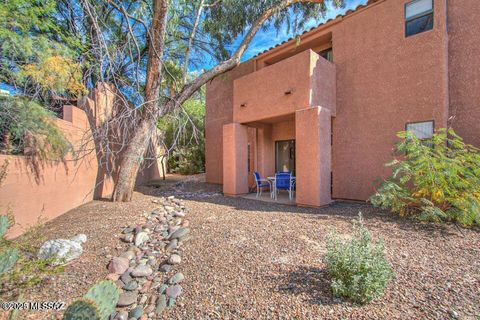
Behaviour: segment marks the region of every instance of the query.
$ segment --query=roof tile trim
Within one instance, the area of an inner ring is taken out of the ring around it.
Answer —
[[[366,8],[372,4],[381,1],[379,0],[368,0],[366,5],[358,5],[355,9],[351,9],[347,10],[344,14],[340,14],[338,15],[334,18],[328,19],[327,21],[323,22],[318,25],[306,30],[297,36],[301,36],[316,29],[318,29],[323,26],[327,24],[340,18],[343,18],[361,9]],[[251,59],[256,58],[273,49],[283,45],[295,39],[296,38],[290,38],[286,40],[285,40],[280,43],[261,52],[252,57]]]

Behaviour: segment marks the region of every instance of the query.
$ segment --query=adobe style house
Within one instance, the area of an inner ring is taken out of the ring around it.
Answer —
[[[262,176],[269,176],[278,171],[293,171],[297,180],[296,204],[308,206],[320,206],[328,204],[334,199],[366,200],[374,191],[373,181],[390,173],[384,164],[392,159],[392,152],[397,132],[407,129],[422,137],[432,136],[433,130],[450,125],[469,143],[480,147],[480,0],[370,0],[367,4],[323,24],[301,35],[300,41],[293,39],[276,46],[243,63],[227,74],[216,79],[207,86],[206,139],[206,172],[207,182],[222,184],[225,195],[244,195],[253,184],[253,171],[259,171]]]

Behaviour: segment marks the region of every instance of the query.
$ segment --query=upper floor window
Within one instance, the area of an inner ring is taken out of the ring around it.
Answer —
[[[326,59],[327,60],[331,62],[333,61],[333,52],[332,48],[330,48],[325,50],[324,50],[320,52],[319,51],[319,55]]]
[[[410,36],[433,29],[434,18],[433,13],[433,0],[415,0],[410,2],[405,5],[405,18],[406,22],[405,29],[406,37]]]

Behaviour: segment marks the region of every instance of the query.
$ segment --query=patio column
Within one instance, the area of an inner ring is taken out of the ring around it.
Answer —
[[[248,145],[248,127],[237,123],[231,123],[223,126],[223,191],[225,195],[232,196],[244,194],[248,193],[248,157],[247,153]]]
[[[262,124],[257,126],[257,142],[258,140],[257,149],[257,171],[260,173],[261,177],[273,176],[275,173],[275,148],[274,150],[275,143],[272,139],[272,125],[268,124]]]
[[[296,111],[295,119],[296,135],[296,202],[298,205],[318,207],[331,204],[331,113],[328,109],[320,107],[313,107]]]

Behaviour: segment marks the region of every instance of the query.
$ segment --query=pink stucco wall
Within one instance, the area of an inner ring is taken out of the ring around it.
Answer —
[[[271,176],[275,171],[275,143],[272,137],[272,124],[261,124],[257,126],[257,147],[256,152],[257,164],[256,168],[262,177]]]
[[[480,1],[476,0],[449,0],[448,14],[449,18],[449,77],[450,99],[450,122],[456,132],[464,138],[466,142],[474,145],[480,148],[480,62],[479,58],[480,46],[479,34],[480,26]]]
[[[225,195],[238,195],[248,193],[248,173],[247,156],[248,132],[248,127],[237,123],[223,125],[223,191]]]
[[[330,204],[331,200],[330,193],[331,151],[330,137],[331,131],[331,113],[329,109],[318,107],[313,107],[297,111],[295,116],[296,128],[296,159],[297,163],[296,170],[296,202],[298,205],[319,207]]]
[[[224,125],[232,122],[233,116],[233,80],[253,71],[253,62],[246,62],[233,70],[223,75],[216,78],[207,85],[206,99],[207,109],[205,120],[205,133],[206,171],[206,179],[208,182],[221,184],[223,177],[223,163],[222,159],[223,155],[223,141],[222,134]]]
[[[274,123],[272,125],[272,141],[278,141],[295,139],[295,119],[293,118],[292,120],[288,120]]]
[[[374,192],[373,183],[378,176],[387,176],[389,172],[383,165],[392,159],[392,147],[397,140],[396,132],[404,130],[407,122],[435,120],[436,127],[445,127],[448,114],[447,60],[446,9],[444,0],[435,0],[435,18],[434,29],[405,39],[404,28],[404,5],[408,0],[387,0],[364,11],[345,19],[333,28],[334,62],[337,68],[337,115],[334,122],[333,133],[333,197],[350,199],[365,200]]]
[[[311,51],[308,50],[299,54],[284,60],[276,64],[266,67],[235,80],[233,92],[233,121],[243,123],[283,116],[293,113],[297,108],[304,108],[310,105],[310,87]],[[291,90],[291,94],[284,94]]]
[[[75,156],[71,153],[62,161],[43,161],[33,160],[24,156],[0,155],[0,166],[7,160],[9,164],[6,179],[0,187],[0,212],[4,213],[10,208],[17,224],[9,232],[8,237],[14,237],[22,233],[30,226],[50,220],[68,211],[94,199],[109,197],[113,190],[115,177],[107,173],[103,165],[105,161],[95,144],[91,128],[98,126],[111,117],[114,112],[114,100],[115,94],[108,90],[108,85],[99,84],[93,91],[91,95],[85,98],[80,104],[83,109],[72,106],[63,106],[63,119],[56,119],[56,124],[73,146]],[[160,178],[163,162],[152,157],[151,161],[144,162],[138,176],[137,182],[141,183]],[[109,165],[116,173],[117,166],[121,161],[121,155],[116,157]],[[109,132],[118,139],[122,139],[122,132],[116,131]],[[157,150],[160,155],[163,150]]]
[[[334,64],[327,60],[322,58],[315,54],[311,54],[310,91],[311,96],[309,105],[313,107],[318,106],[329,109],[331,116],[336,116],[336,103],[337,95],[336,68]],[[328,81],[332,79],[335,81]]]
[[[298,110],[309,107],[328,107],[332,115],[332,153],[333,197],[339,199],[366,200],[374,191],[373,182],[379,177],[386,177],[390,171],[383,165],[392,159],[393,146],[397,141],[396,133],[405,129],[406,123],[433,120],[436,128],[446,127],[449,119],[454,128],[470,143],[480,145],[480,78],[477,72],[480,68],[480,60],[476,58],[480,48],[476,30],[480,27],[480,2],[473,0],[449,0],[438,0],[434,0],[434,29],[409,37],[405,37],[405,4],[410,0],[379,0],[369,2],[369,6],[332,21],[301,36],[300,46],[293,40],[253,59],[249,63],[257,66],[258,70],[235,81],[235,86],[227,88],[222,94],[233,97],[233,122],[247,123],[258,128],[260,137],[270,130],[273,123],[282,121],[286,110]],[[284,89],[281,83],[288,83],[290,87],[298,88],[289,99],[293,100],[296,93],[303,97],[306,88],[311,88],[311,95],[306,106],[303,98],[293,103],[280,96]],[[333,64],[318,59],[312,67],[315,56],[308,49],[323,48],[329,45],[333,46]],[[313,70],[319,66],[325,70],[318,75],[335,74],[336,81],[323,83]],[[305,68],[306,60],[310,60],[309,84],[305,85],[305,74],[299,72]],[[270,171],[269,159],[259,148],[259,159],[265,159],[265,165]],[[209,86],[206,91],[215,96],[216,88]],[[207,158],[219,158],[207,150]],[[248,106],[241,108],[240,104],[245,102]],[[258,160],[259,170],[264,170]],[[210,108],[207,100],[207,116]],[[449,24],[447,34],[447,11]]]
[[[14,237],[25,231],[28,227],[54,218],[73,208],[90,201],[94,198],[94,190],[98,167],[95,153],[88,153],[75,160],[70,156],[63,161],[46,161],[36,164],[23,156],[0,155],[0,164],[7,160],[9,164],[6,179],[0,187],[0,207],[3,213],[9,208],[14,216],[16,224],[8,233],[8,237]],[[64,106],[64,116],[67,120],[57,119],[57,125],[74,146],[85,138],[85,133],[89,131],[89,127],[87,117],[83,111],[73,106]],[[91,143],[89,148],[95,148]],[[39,169],[36,174],[34,168]]]

